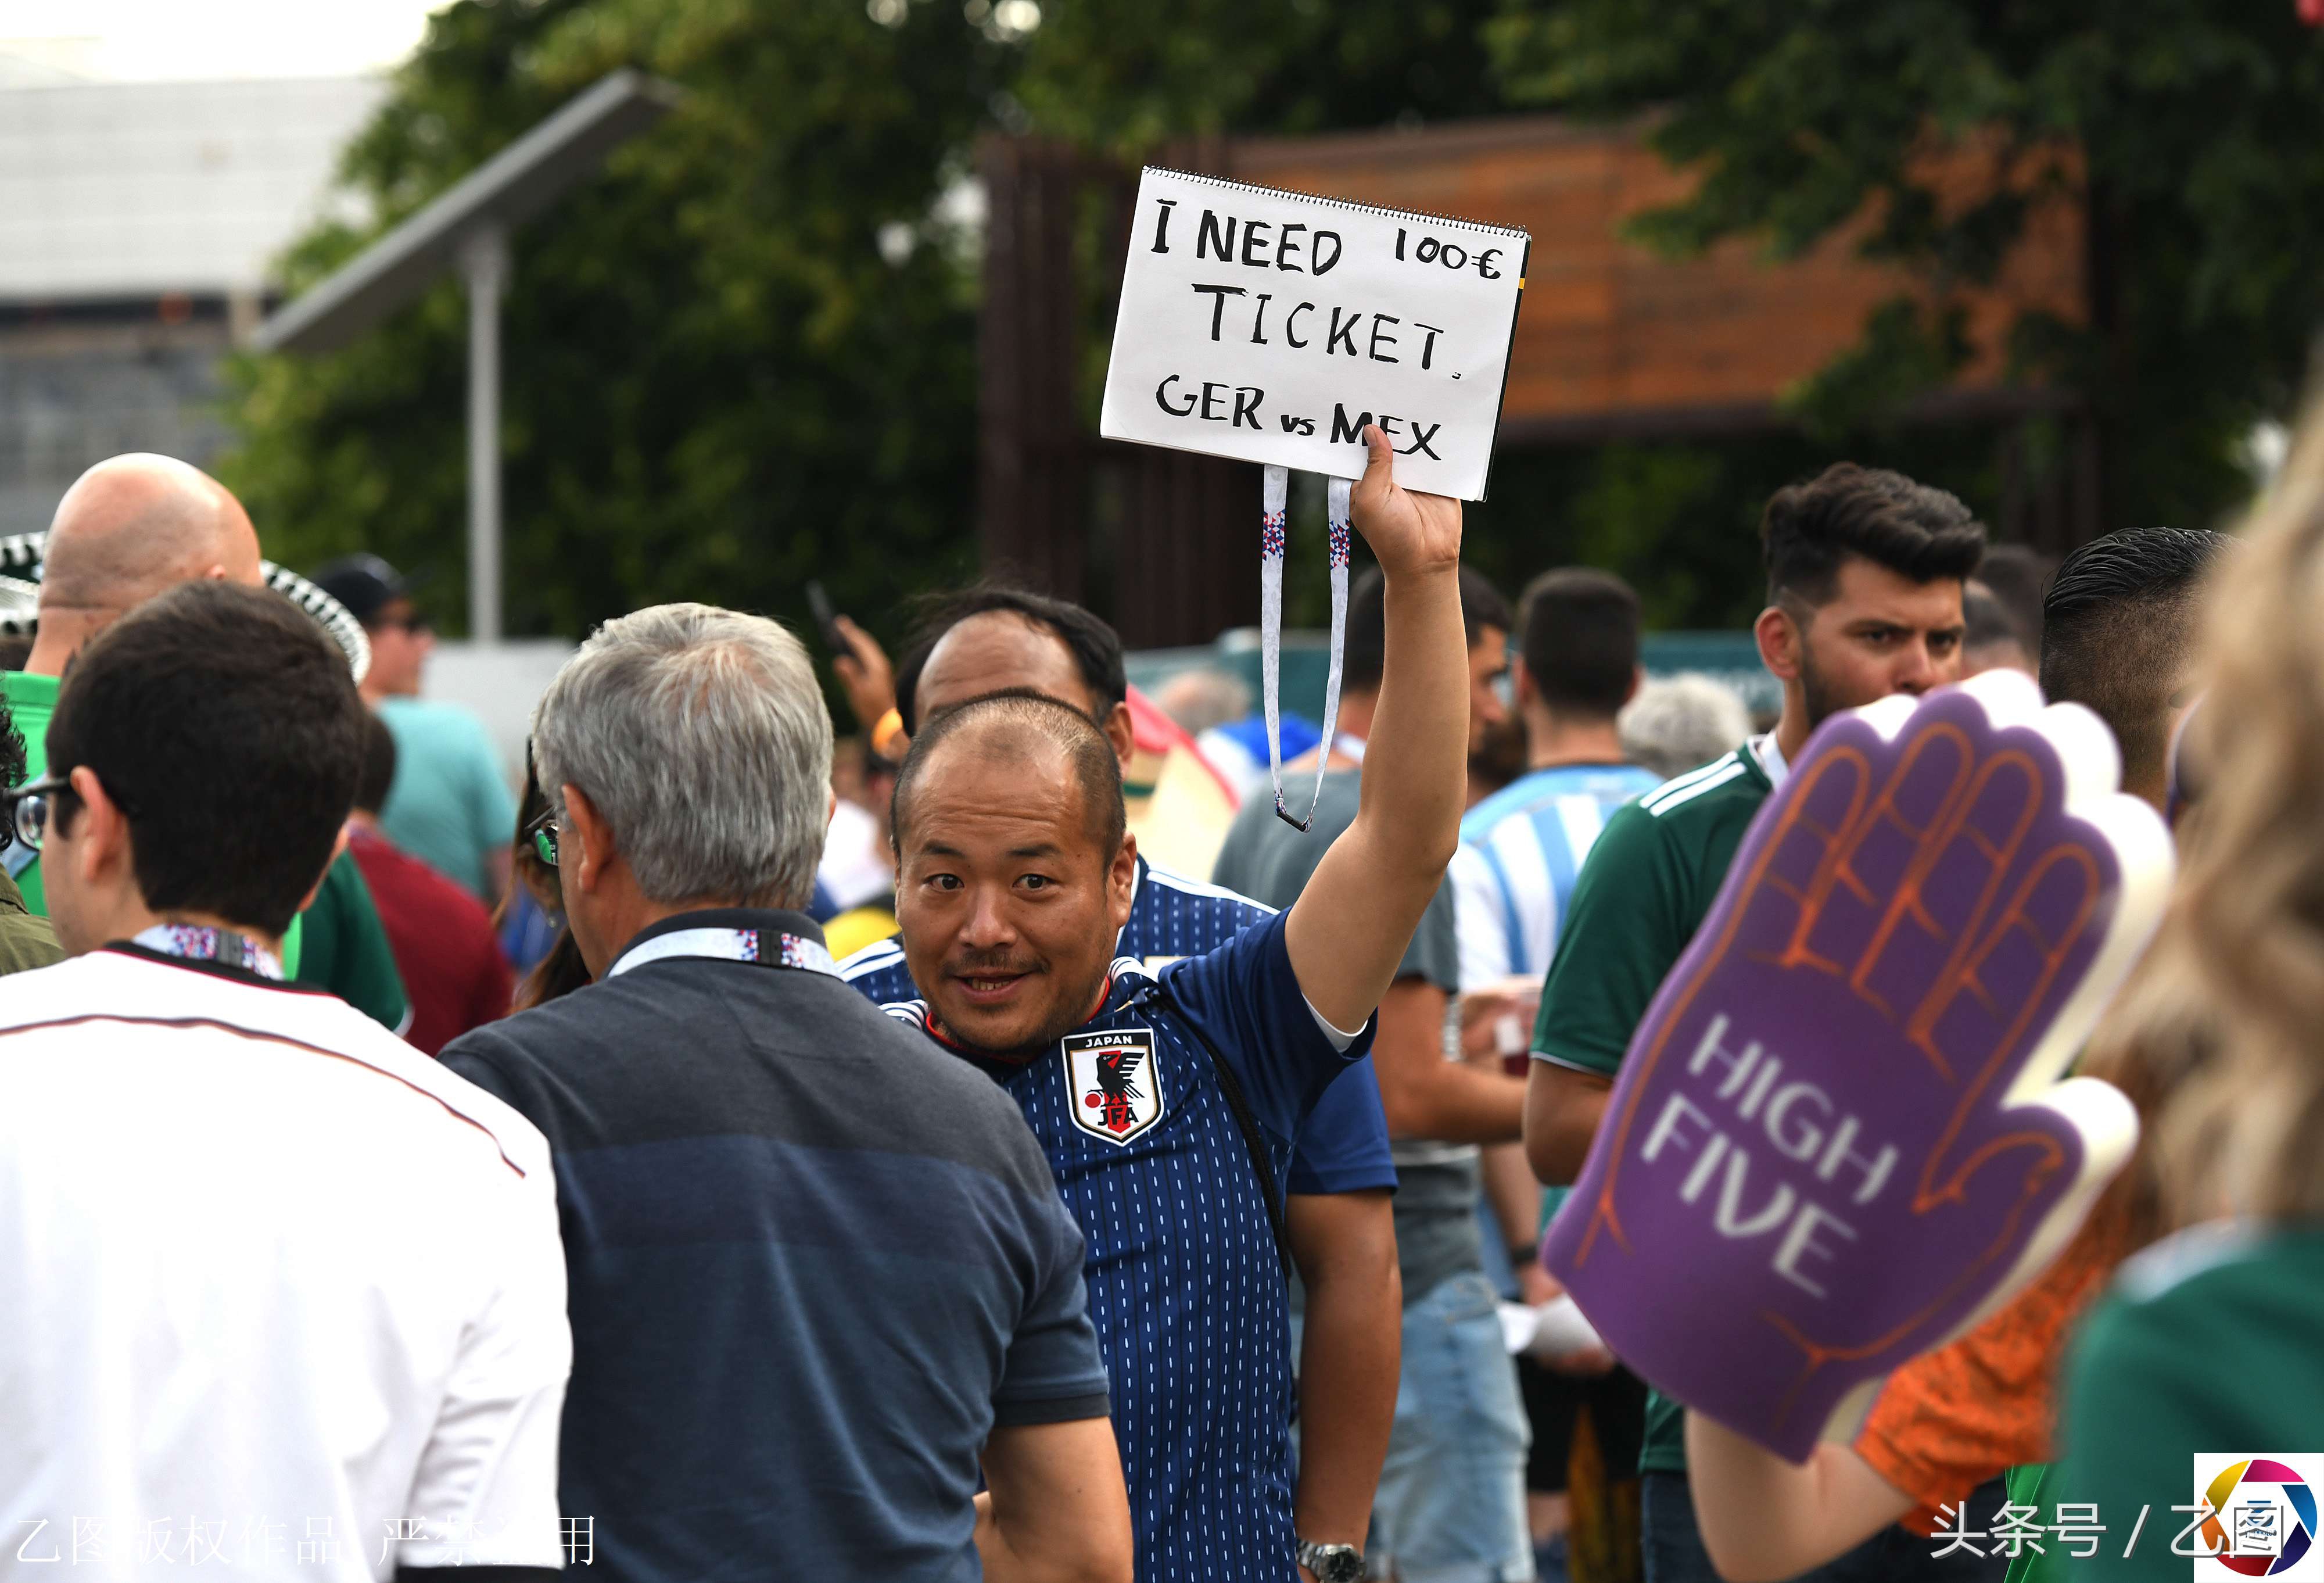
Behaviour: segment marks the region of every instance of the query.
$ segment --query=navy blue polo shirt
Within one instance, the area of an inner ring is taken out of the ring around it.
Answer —
[[[1294,1194],[1327,1194],[1396,1188],[1397,1183],[1372,1061],[1367,1054],[1338,1077],[1303,1123],[1284,1190]],[[1177,959],[1212,950],[1275,914],[1275,910],[1234,892],[1156,868],[1139,857],[1130,918],[1119,935],[1114,954],[1137,960],[1149,974]],[[876,1003],[895,1004],[918,997],[898,937],[863,948],[839,964],[842,976]]]
[[[1089,1305],[1110,1374],[1113,1418],[1130,1496],[1140,1583],[1294,1583],[1290,1427],[1293,1393],[1286,1291],[1259,1181],[1216,1069],[1229,1067],[1261,1134],[1277,1182],[1284,1180],[1296,1134],[1326,1088],[1370,1048],[1370,1023],[1343,1052],[1324,1032],[1298,986],[1285,947],[1284,915],[1273,914],[1216,949],[1149,971],[1140,961],[1118,958],[1100,1013],[1047,1051],[1019,1062],[962,1050],[962,1069],[984,1070],[1016,1101],[1047,1156],[1060,1196],[1086,1236]],[[890,1006],[889,1013],[928,1031],[927,1006],[917,1000]]]
[[[755,930],[767,959],[827,960],[817,928],[801,913],[720,909],[673,917],[641,931],[604,981],[454,1041],[442,1060],[523,1113],[549,1139],[557,1179],[575,1351],[561,1439],[560,1507],[593,1519],[598,1564],[637,1579],[966,1579],[977,1575],[972,1537],[981,1448],[994,1427],[1104,1416],[1108,1386],[1085,1301],[1083,1242],[1018,1107],[985,1077],[885,1017],[832,973],[693,955],[654,957],[687,930]]]

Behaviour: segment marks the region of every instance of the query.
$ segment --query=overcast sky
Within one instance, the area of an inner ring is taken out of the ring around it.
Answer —
[[[446,0],[0,0],[0,52],[99,80],[137,81],[338,75],[386,69],[408,54],[422,36],[427,15]]]

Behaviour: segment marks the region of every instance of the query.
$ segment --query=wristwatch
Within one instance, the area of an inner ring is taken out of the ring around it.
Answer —
[[[1358,1547],[1343,1544],[1325,1544],[1301,1540],[1296,1544],[1296,1560],[1310,1571],[1320,1583],[1359,1583],[1364,1573],[1362,1551]]]

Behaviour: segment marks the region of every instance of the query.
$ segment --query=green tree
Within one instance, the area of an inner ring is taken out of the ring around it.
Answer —
[[[975,259],[973,234],[944,216],[983,131],[1033,129],[1121,147],[1204,130],[1316,130],[1474,110],[1487,74],[1480,30],[1490,0],[1249,8],[1207,1],[1195,11],[1053,3],[1031,30],[1004,0],[460,0],[438,14],[381,113],[346,155],[341,180],[373,218],[320,225],[291,250],[284,274],[293,293],[318,280],[607,69],[636,64],[685,88],[684,107],[518,235],[503,327],[507,625],[512,634],[576,633],[606,616],[659,598],[706,597],[803,620],[805,579],[821,576],[844,606],[893,640],[908,594],[963,580],[974,568]],[[430,610],[456,626],[465,614],[465,301],[450,279],[346,349],[323,357],[247,356],[233,367],[231,414],[242,440],[221,470],[254,510],[271,555],[295,567],[361,547],[430,573]]]
[[[2324,280],[2312,266],[2324,245],[2324,48],[2283,0],[2209,6],[2192,0],[2120,0],[2097,6],[2051,0],[1895,0],[1861,7],[1819,0],[1673,0],[1646,7],[1627,0],[1510,0],[1487,36],[1508,99],[1604,116],[1658,111],[1654,143],[1670,161],[1704,172],[1694,198],[1641,224],[1647,239],[1685,250],[1735,234],[1759,236],[1777,257],[1803,249],[1872,203],[1882,218],[1867,247],[1914,267],[1938,292],[1939,311],[1878,315],[1863,347],[1802,395],[1802,409],[1826,435],[1879,421],[1959,364],[1943,303],[1960,284],[1989,281],[2042,189],[2031,184],[1950,212],[1916,175],[1916,156],[1951,141],[1994,138],[2087,202],[2090,264],[2088,325],[2022,320],[2009,349],[2019,375],[2052,380],[2088,400],[2106,435],[2106,523],[2208,522],[2248,489],[2238,449],[2255,421],[2288,411],[2324,305]],[[2080,165],[2048,157],[2061,144],[2078,149]]]
[[[684,106],[518,235],[504,324],[508,629],[576,634],[604,616],[656,599],[702,597],[804,620],[803,580],[820,574],[844,606],[880,620],[906,591],[960,578],[972,560],[975,317],[960,239],[936,210],[1008,66],[1011,46],[950,5],[899,4],[876,22],[861,5],[772,0],[461,0],[438,14],[383,110],[346,154],[344,181],[377,210],[370,227],[321,226],[290,255],[290,287],[309,284],[609,69],[635,63],[686,88]],[[296,567],[359,546],[436,574],[427,601],[445,619],[465,613],[465,303],[449,280],[344,351],[320,357],[246,357],[234,372],[242,444],[223,472],[249,503],[271,555]]]
[[[1012,90],[1034,125],[1047,134],[1136,157],[1179,137],[1222,134],[1304,134],[1480,116],[1501,107],[1485,47],[1484,25],[1494,14],[1493,0],[1286,0],[1254,5],[1246,0],[1193,0],[1160,6],[1082,0],[1061,0],[1046,8]]]

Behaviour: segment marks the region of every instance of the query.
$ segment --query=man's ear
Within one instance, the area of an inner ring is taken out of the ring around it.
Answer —
[[[1136,884],[1137,844],[1135,834],[1125,831],[1122,842],[1109,868],[1109,901],[1117,930],[1128,923],[1132,905]]]
[[[1782,681],[1794,680],[1801,675],[1804,634],[1792,613],[1780,606],[1772,605],[1764,609],[1756,621],[1753,631],[1762,662],[1770,673]]]
[[[1126,777],[1131,766],[1136,752],[1133,719],[1126,701],[1113,705],[1102,721],[1102,727]]]
[[[568,782],[561,788],[565,809],[564,833],[570,837],[571,851],[559,851],[559,868],[569,874],[575,885],[585,893],[595,890],[618,854],[612,829],[581,789]]]
[[[1512,654],[1509,665],[1516,703],[1521,708],[1536,700],[1540,695],[1523,656]]]
[[[130,862],[130,836],[126,818],[110,797],[93,770],[83,764],[70,771],[69,782],[80,804],[75,844],[75,864],[83,884],[94,884],[116,859],[125,866]],[[53,822],[60,812],[52,806],[50,817]]]

